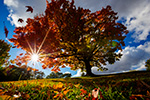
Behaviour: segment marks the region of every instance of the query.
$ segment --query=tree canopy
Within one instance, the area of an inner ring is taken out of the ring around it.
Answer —
[[[41,15],[36,16],[32,19],[28,18],[26,26],[22,27],[16,27],[14,32],[16,33],[10,41],[13,42],[16,47],[21,48],[27,52],[20,60],[22,62],[27,62],[31,55],[35,53],[39,55],[39,61],[43,64],[42,68],[52,68],[52,71],[56,72],[60,71],[59,67],[65,68],[63,67],[69,66],[72,70],[81,69],[82,71],[86,71],[88,75],[92,76],[91,67],[96,66],[101,70],[105,70],[107,69],[101,65],[106,65],[106,62],[113,64],[117,60],[119,60],[122,54],[120,53],[116,53],[117,50],[122,50],[122,46],[125,46],[124,42],[125,36],[128,32],[126,28],[123,24],[117,22],[118,16],[117,18],[117,13],[112,10],[111,6],[107,6],[107,7],[95,12],[91,12],[89,9],[85,9],[81,7],[77,8],[74,4],[74,0],[70,1],[64,0],[53,0],[50,2],[47,1],[47,6],[44,14],[39,14]]]
[[[3,40],[0,40],[0,67],[8,60],[10,56],[9,53],[11,46],[12,45],[10,45]]]

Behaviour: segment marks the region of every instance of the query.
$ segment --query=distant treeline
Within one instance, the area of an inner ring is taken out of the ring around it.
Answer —
[[[11,69],[9,65],[9,67],[0,67],[0,81],[13,81],[22,80],[37,79],[42,79],[44,76],[44,72],[38,71],[29,70],[27,69],[28,67],[26,65],[19,67],[13,65],[13,66]]]

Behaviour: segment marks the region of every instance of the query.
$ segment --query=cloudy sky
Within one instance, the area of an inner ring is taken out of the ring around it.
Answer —
[[[93,73],[98,74],[114,73],[119,72],[125,72],[131,70],[144,70],[145,68],[145,61],[150,58],[150,38],[149,34],[150,30],[150,0],[75,0],[75,5],[78,6],[88,9],[89,9],[93,12],[94,12],[101,9],[102,7],[106,7],[108,5],[112,6],[112,8],[115,12],[119,12],[118,13],[119,18],[118,21],[122,22],[127,28],[129,31],[129,33],[126,38],[125,41],[126,46],[124,48],[122,52],[123,56],[122,57],[119,61],[112,65],[105,66],[109,68],[109,70],[105,72],[98,72],[96,67],[92,68]],[[25,20],[29,17],[34,18],[32,17],[38,14],[44,13],[45,7],[46,9],[46,4],[45,0],[2,0],[1,2],[0,0],[0,4],[2,8],[0,10],[3,14],[0,15],[0,33],[1,31],[0,39],[6,39],[3,33],[4,33],[3,28],[3,21],[5,21],[5,23],[9,30],[11,31],[8,37],[9,38],[11,38],[13,34],[13,30],[15,26],[20,26],[25,25],[25,22],[21,24],[22,23],[18,23],[18,18],[21,18]],[[71,71],[68,69],[66,69],[62,71],[65,72],[69,72],[69,70],[72,74],[73,75],[78,76],[82,73],[81,72],[80,70],[76,71]],[[32,6],[34,10],[33,14],[26,12],[24,11],[26,11],[26,7],[24,6]],[[16,51],[16,49],[12,49],[10,52],[13,59],[13,57],[18,54],[13,52]],[[47,70],[48,71],[43,71],[46,73],[50,72]],[[18,48],[18,52],[22,52],[19,50]]]

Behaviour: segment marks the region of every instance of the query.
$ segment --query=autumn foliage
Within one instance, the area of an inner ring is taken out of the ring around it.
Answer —
[[[10,41],[14,43],[17,48],[21,48],[27,52],[23,57],[22,62],[28,62],[30,55],[34,53],[38,54],[40,58],[39,62],[43,63],[43,68],[51,68],[53,67],[52,71],[60,71],[59,67],[63,67],[68,66],[73,70],[80,69],[87,72],[87,74],[92,76],[91,69],[92,66],[97,66],[101,70],[107,70],[100,65],[106,65],[106,62],[113,64],[115,61],[120,59],[121,55],[119,52],[118,54],[114,51],[118,50],[122,50],[122,46],[125,46],[124,42],[125,36],[128,32],[123,24],[115,22],[118,18],[117,13],[112,10],[110,6],[101,9],[100,11],[92,12],[88,9],[86,9],[79,7],[77,8],[74,4],[74,0],[70,1],[64,0],[53,0],[49,3],[47,0],[47,6],[44,14],[40,14],[32,19],[28,18],[26,26],[22,27],[16,27],[13,33],[16,33]],[[28,8],[28,11],[32,10]]]

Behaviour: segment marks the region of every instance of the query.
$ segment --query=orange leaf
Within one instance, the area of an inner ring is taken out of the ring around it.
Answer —
[[[83,93],[81,94],[86,94],[88,92],[86,90],[82,89],[79,90]]]
[[[36,68],[32,69],[34,71],[38,71],[38,69],[34,69]]]
[[[19,37],[17,35],[13,35],[13,37],[17,39]]]
[[[27,99],[31,97],[29,96],[31,95],[27,94],[25,96]]]
[[[42,65],[42,68],[44,69],[48,68],[44,65]]]
[[[150,96],[150,93],[147,89],[147,95]]]
[[[62,93],[64,93],[65,96],[70,90],[66,90]]]
[[[31,69],[32,68],[27,68],[27,71],[30,71]]]
[[[0,96],[4,94],[5,92],[4,93],[2,89],[0,89]]]

